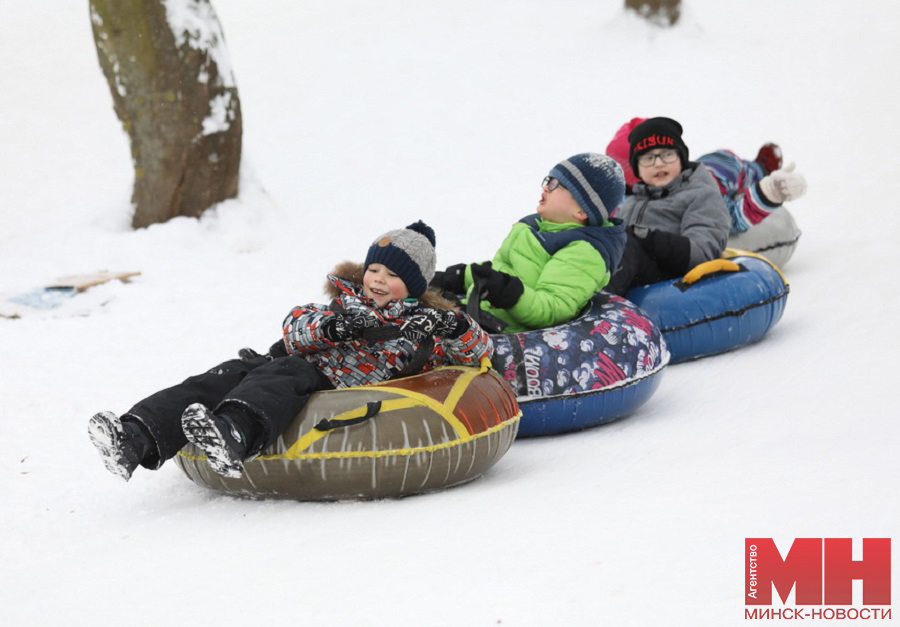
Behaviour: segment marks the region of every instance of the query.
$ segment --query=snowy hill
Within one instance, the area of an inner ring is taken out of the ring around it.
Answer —
[[[130,231],[131,158],[93,47],[87,3],[5,3],[0,28],[0,141],[0,293],[19,293],[67,274],[105,269],[142,272],[131,284],[106,283],[48,311],[14,320],[0,318],[0,488],[5,501],[0,519],[0,618],[8,625],[241,624],[259,620],[322,625],[742,625],[745,537],[773,537],[784,550],[799,537],[897,537],[900,533],[896,359],[900,207],[895,188],[897,146],[895,68],[900,58],[900,3],[886,0],[859,3],[761,0],[754,3],[686,0],[683,24],[662,32],[622,13],[620,1],[528,0],[363,3],[349,0],[216,0],[244,109],[243,193],[198,220],[178,219],[137,232]],[[291,306],[320,299],[324,275],[338,260],[360,259],[375,235],[422,218],[437,230],[439,266],[490,258],[512,222],[535,209],[541,180],[557,161],[580,151],[602,151],[619,125],[634,116],[667,115],[681,121],[692,156],[725,146],[751,156],[762,143],[775,140],[808,180],[810,192],[791,208],[804,234],[786,273],[792,288],[784,318],[763,342],[739,351],[668,368],[658,392],[637,414],[611,425],[558,437],[520,440],[485,477],[459,489],[396,501],[325,504],[258,502],[217,496],[191,484],[172,463],[155,473],[139,470],[127,485],[105,471],[86,435],[87,419],[98,410],[124,411],[141,397],[236,354],[241,346],[268,347]]]

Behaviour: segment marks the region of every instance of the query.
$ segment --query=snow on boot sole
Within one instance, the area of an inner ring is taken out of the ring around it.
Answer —
[[[95,414],[89,421],[88,432],[90,439],[98,451],[105,466],[110,472],[128,481],[138,464],[129,460],[124,451],[126,444],[126,433],[120,418],[111,412],[105,411]]]
[[[189,441],[206,453],[208,462],[217,473],[230,478],[240,478],[243,473],[243,464],[236,452],[229,446],[223,433],[206,406],[200,404],[191,404],[182,415],[182,427],[185,435]]]

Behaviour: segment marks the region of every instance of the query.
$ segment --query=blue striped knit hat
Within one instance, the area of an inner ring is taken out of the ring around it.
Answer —
[[[552,168],[549,175],[557,179],[564,188],[569,191],[588,218],[588,224],[596,226],[601,225],[609,219],[610,213],[617,209],[624,199],[625,187],[624,176],[621,166],[611,157],[595,153],[581,153],[561,162]]]
[[[371,263],[380,263],[398,275],[404,282],[411,297],[417,298],[424,293],[435,272],[436,257],[435,252],[435,237],[433,229],[420,220],[403,229],[391,230],[377,238],[369,248],[364,264],[364,271]]]

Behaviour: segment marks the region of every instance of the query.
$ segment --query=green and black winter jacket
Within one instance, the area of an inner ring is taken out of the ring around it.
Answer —
[[[613,219],[600,226],[547,222],[534,213],[515,224],[492,260],[493,269],[518,277],[523,283],[524,291],[518,302],[510,309],[496,309],[483,300],[480,307],[509,324],[503,332],[513,332],[554,326],[574,318],[594,295],[606,285],[619,263],[624,249],[626,238],[624,227],[620,221]],[[472,285],[471,267],[466,267],[465,286],[468,293]]]

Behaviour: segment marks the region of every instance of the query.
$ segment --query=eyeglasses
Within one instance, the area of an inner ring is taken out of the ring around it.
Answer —
[[[678,159],[678,152],[675,150],[669,149],[656,153],[646,153],[638,157],[637,161],[639,165],[647,167],[653,166],[656,162],[657,158],[664,164],[668,164],[672,163]]]
[[[550,176],[546,176],[543,180],[541,185],[544,190],[549,191],[553,191],[558,187],[562,187],[565,189],[561,184],[559,180],[555,178]]]

